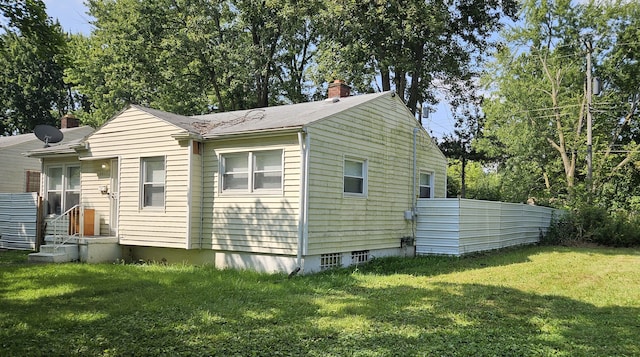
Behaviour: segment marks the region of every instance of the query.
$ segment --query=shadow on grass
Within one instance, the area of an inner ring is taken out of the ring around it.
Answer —
[[[16,250],[0,249],[0,267],[13,265],[18,264],[26,264],[28,259],[28,254],[33,253],[30,251]]]
[[[303,355],[320,356],[459,355],[463,356],[504,355],[510,356],[537,355],[639,355],[640,309],[633,307],[600,307],[564,297],[532,294],[509,288],[480,284],[433,283],[417,285],[411,276],[404,276],[395,284],[372,282],[368,269],[386,271],[375,263],[354,274],[345,270],[287,280],[282,276],[194,267],[66,264],[53,266],[20,265],[3,269],[0,282],[0,347],[6,356],[31,355],[199,355],[242,356]],[[463,270],[518,263],[540,250],[510,253],[516,257],[459,258]],[[428,275],[432,270],[444,273],[454,271],[443,262],[426,259],[413,264],[418,275]],[[410,264],[400,266],[391,261],[385,274],[395,276],[390,271],[400,270],[403,274],[412,269]]]

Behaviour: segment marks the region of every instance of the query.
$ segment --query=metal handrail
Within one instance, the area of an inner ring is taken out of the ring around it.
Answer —
[[[75,224],[71,224],[73,218],[78,222],[84,222],[84,208],[78,204],[77,204],[49,222],[49,225],[53,226],[54,236],[54,249],[58,248],[69,241],[75,236],[82,237],[84,234],[84,224],[79,224],[79,228],[77,232],[76,229]],[[66,217],[66,221],[62,219]],[[62,228],[59,226],[63,224]]]

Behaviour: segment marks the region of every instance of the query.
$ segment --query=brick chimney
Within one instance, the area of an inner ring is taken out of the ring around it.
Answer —
[[[75,128],[79,126],[79,119],[77,118],[72,114],[65,114],[61,119],[61,123],[60,128],[63,129],[71,128]]]
[[[350,87],[346,85],[344,81],[336,79],[336,80],[328,85],[328,98],[333,98],[346,97],[350,96]]]

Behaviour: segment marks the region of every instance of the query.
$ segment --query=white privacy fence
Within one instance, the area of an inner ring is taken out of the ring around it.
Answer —
[[[517,245],[534,243],[539,241],[541,232],[546,232],[553,217],[562,214],[562,211],[550,208],[520,204],[463,199],[431,199],[427,200],[419,200],[416,237],[416,254],[436,254],[459,255],[467,253],[497,249]]]
[[[31,250],[36,249],[36,235],[38,204],[38,198],[37,193],[0,193],[0,248]]]

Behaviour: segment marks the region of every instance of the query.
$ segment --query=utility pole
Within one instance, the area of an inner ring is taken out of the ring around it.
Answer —
[[[592,187],[592,115],[591,111],[592,105],[592,63],[591,65],[592,45],[589,38],[585,43],[586,44],[587,54],[586,62],[587,66],[586,71],[586,79],[587,113],[587,184],[590,191]]]

